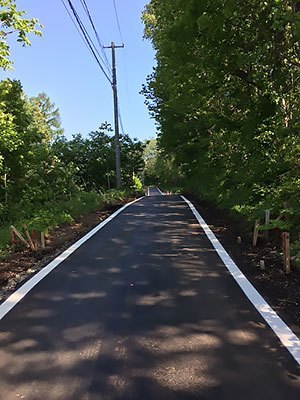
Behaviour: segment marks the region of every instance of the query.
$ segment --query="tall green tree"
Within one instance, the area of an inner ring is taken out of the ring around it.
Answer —
[[[42,130],[45,140],[51,141],[54,140],[57,135],[63,134],[63,129],[61,125],[61,119],[59,109],[55,105],[45,93],[39,93],[38,96],[30,98],[30,102],[32,106],[32,111],[34,114],[34,122],[39,125],[39,130]]]
[[[68,192],[72,185],[71,173],[53,152],[49,138],[53,128],[53,124],[46,114],[38,113],[35,107],[25,94],[19,81],[7,79],[0,82],[0,125],[1,129],[0,142],[0,174],[1,178],[0,191],[0,201],[4,214],[13,212],[13,207],[22,208],[21,204],[42,204],[52,199],[62,197]],[[55,115],[59,117],[58,110],[53,106],[56,111]]]
[[[148,107],[160,126],[159,142],[162,149],[174,159],[177,166],[185,173],[187,186],[225,207],[243,207],[250,210],[268,206],[273,208],[275,214],[287,207],[295,218],[300,209],[296,205],[299,200],[299,137],[300,117],[299,110],[300,90],[298,86],[300,61],[299,45],[300,33],[300,1],[267,0],[263,2],[256,0],[235,1],[231,0],[202,0],[151,0],[144,11],[145,36],[151,40],[156,51],[157,66],[143,89]]]

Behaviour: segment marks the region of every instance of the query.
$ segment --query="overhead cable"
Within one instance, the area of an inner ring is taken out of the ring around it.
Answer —
[[[73,14],[74,18],[72,16],[67,7],[64,0],[61,0],[69,15],[72,21],[75,25],[86,45],[106,78],[110,83],[112,86],[112,82],[109,76],[109,73],[106,72],[100,60],[104,61],[103,60],[91,38],[88,32],[80,18],[71,0],[66,0]]]
[[[104,62],[109,71],[111,72],[111,66],[109,62],[105,52],[103,43],[100,38],[99,34],[96,28],[90,12],[87,4],[86,0],[80,0],[80,1],[85,12],[90,22],[94,32],[99,46],[102,52],[103,56],[105,60]]]
[[[64,0],[61,0],[62,3],[65,9],[74,25],[77,31],[82,39],[84,43],[90,52],[90,48],[88,46],[82,33],[78,27],[78,24],[77,26],[76,22],[72,16],[72,15],[69,10]]]
[[[102,60],[102,62],[104,62],[92,39],[80,18],[71,0],[67,0],[72,11],[79,26],[79,27],[83,34],[87,43],[91,50],[99,66],[103,73],[109,81],[112,84],[111,80],[108,75],[109,73],[110,72],[106,73],[103,66],[102,65],[100,60]]]
[[[120,22],[119,20],[117,8],[115,0],[113,0],[113,3],[115,14],[116,19],[119,33],[122,44],[123,42],[122,33],[121,31]]]

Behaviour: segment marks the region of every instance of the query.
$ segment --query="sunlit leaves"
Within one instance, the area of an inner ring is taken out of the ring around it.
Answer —
[[[200,1],[194,0],[151,0],[145,11],[144,16],[147,34],[156,49],[157,66],[144,91],[149,108],[160,125],[159,143],[162,149],[171,156],[186,175],[186,181],[189,186],[226,207],[244,203],[246,208],[265,201],[274,190],[278,194],[276,207],[280,209],[280,192],[277,176],[293,178],[299,165],[295,149],[299,148],[300,113],[299,109],[300,91],[299,33],[300,9],[299,2],[268,0],[264,1],[254,0],[237,1],[231,0]]]
[[[30,41],[28,37],[28,34],[32,33],[36,35],[41,36],[42,34],[40,29],[42,26],[37,19],[33,18],[29,19],[25,18],[26,12],[18,10],[14,0],[0,0],[0,21],[1,25],[0,30],[0,68],[5,69],[10,69],[13,64],[10,58],[10,51],[9,46],[7,42],[8,37],[16,35],[17,39],[23,46],[30,45]]]

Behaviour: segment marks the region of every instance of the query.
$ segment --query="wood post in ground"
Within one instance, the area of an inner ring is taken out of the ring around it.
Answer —
[[[12,247],[14,248],[16,242],[15,238],[15,234],[11,226],[10,229],[10,235]]]
[[[27,227],[25,224],[23,226],[26,236],[27,239],[29,244],[32,251],[36,251],[36,248],[33,242]]]
[[[258,235],[259,231],[260,221],[258,218],[255,222],[253,236],[253,246],[256,246],[257,244]]]
[[[32,233],[32,240],[36,249],[38,249],[38,240],[37,235],[35,230],[33,230]]]
[[[270,221],[270,210],[268,209],[269,210],[265,210],[265,224],[266,226],[269,225]],[[269,232],[266,230],[264,234],[265,240],[268,241],[269,239]]]
[[[286,273],[289,273],[290,271],[290,242],[289,233],[287,232],[283,232],[282,234],[282,238],[283,256],[284,268]]]
[[[43,232],[41,232],[41,245],[42,249],[45,249],[45,233]]]
[[[12,225],[10,226],[11,230],[15,236],[17,236],[20,241],[23,242],[26,246],[26,247],[30,248],[30,245],[29,244],[19,231]],[[14,241],[15,243],[15,240]]]

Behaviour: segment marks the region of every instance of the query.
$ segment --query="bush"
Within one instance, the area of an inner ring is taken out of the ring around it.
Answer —
[[[76,218],[87,213],[102,209],[105,207],[119,204],[129,197],[130,193],[124,190],[120,191],[112,190],[107,192],[99,193],[95,191],[87,193],[85,192],[79,192],[70,199],[66,201],[56,202],[51,202],[47,204],[42,208],[35,210],[27,210],[27,214],[31,216],[28,218],[23,218],[13,221],[13,224],[17,229],[22,230],[23,225],[26,224],[29,230],[35,230],[39,232],[44,232],[50,229],[65,223],[72,224]],[[3,227],[0,231],[0,250],[8,247],[10,242],[10,236],[9,227]]]

